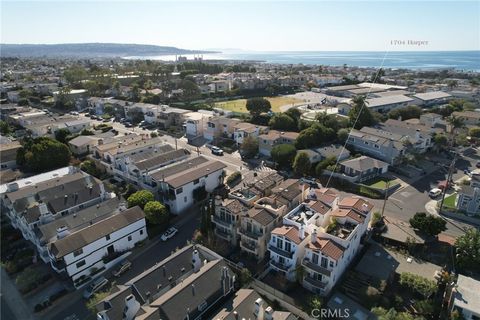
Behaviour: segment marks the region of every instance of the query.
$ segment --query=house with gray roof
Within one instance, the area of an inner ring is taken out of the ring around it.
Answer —
[[[366,156],[359,156],[361,157],[345,160],[339,163],[341,168],[341,172],[351,178],[349,181],[357,182],[361,182],[373,179],[389,171],[388,170],[389,164],[383,161]]]
[[[80,287],[93,277],[97,272],[109,266],[108,262],[133,248],[135,244],[146,239],[147,235],[145,216],[141,208],[137,206],[127,209],[122,209],[114,214],[106,217],[97,221],[93,219],[86,225],[81,225],[77,228],[70,229],[67,225],[56,228],[57,234],[56,239],[50,240],[48,247],[48,253],[51,265],[54,270],[60,273],[65,273],[73,282],[76,287]]]
[[[137,319],[173,320],[180,319],[202,319],[207,312],[211,312],[222,305],[225,300],[233,294],[234,290],[235,276],[221,256],[214,252],[200,245],[188,245],[122,285],[115,286],[113,293],[97,304],[97,319],[105,320],[124,319],[130,320]]]

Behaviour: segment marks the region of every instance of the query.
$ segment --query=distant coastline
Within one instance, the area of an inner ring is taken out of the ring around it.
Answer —
[[[268,63],[342,66],[345,64],[349,66],[378,68],[382,66],[383,68],[406,69],[424,70],[451,69],[480,72],[480,51],[395,51],[386,53],[378,51],[301,51],[279,52],[250,52],[238,51],[240,52],[214,53],[203,54],[204,60],[223,60],[246,61],[256,61]],[[129,56],[124,58],[129,59],[148,59],[155,60],[174,61],[175,55],[156,55],[154,56]],[[185,54],[186,58],[193,59],[193,55]]]

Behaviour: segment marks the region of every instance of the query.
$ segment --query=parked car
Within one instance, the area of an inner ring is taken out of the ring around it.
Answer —
[[[106,278],[102,277],[101,277],[94,280],[93,281],[87,288],[84,292],[83,297],[86,299],[90,299],[94,294],[98,292],[104,287],[108,284],[108,280]]]
[[[175,235],[178,231],[175,227],[170,227],[170,228],[166,230],[166,232],[161,236],[161,240],[163,241],[166,241]]]
[[[132,264],[129,260],[123,260],[120,264],[118,268],[113,272],[113,275],[116,277],[120,277],[122,274],[130,269]]]
[[[317,181],[316,183],[315,178],[311,177],[303,177],[299,180],[303,183],[307,184],[311,187],[313,188],[317,188],[319,187]]]
[[[212,146],[211,150],[212,154],[222,156],[223,154],[223,150],[218,147],[214,146]]]
[[[477,162],[476,165],[477,168],[480,168],[480,162]]]
[[[429,191],[429,196],[432,198],[438,197],[442,192],[442,190],[438,188],[434,188]]]
[[[133,126],[130,122],[125,122],[124,125],[125,127],[129,128]]]
[[[98,118],[94,115],[92,115],[91,114],[90,119],[95,120]]]

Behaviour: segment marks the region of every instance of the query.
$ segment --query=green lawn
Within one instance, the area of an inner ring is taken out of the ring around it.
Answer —
[[[364,184],[373,188],[381,189],[385,189],[387,188],[387,184],[389,181],[386,179],[376,179],[372,181]],[[391,187],[395,185],[397,183],[392,183],[392,181],[390,181],[390,188]]]
[[[241,113],[248,113],[248,110],[246,108],[246,99],[239,99],[235,100],[228,101],[215,103],[215,106],[223,109]],[[270,101],[272,108],[272,112],[281,112],[280,107],[286,105],[293,105],[291,104],[302,102],[302,100],[297,99],[289,97],[267,97],[266,99]]]
[[[454,209],[456,208],[455,203],[457,195],[455,192],[454,194],[453,194],[449,196],[445,197],[444,201],[443,206],[448,209]]]

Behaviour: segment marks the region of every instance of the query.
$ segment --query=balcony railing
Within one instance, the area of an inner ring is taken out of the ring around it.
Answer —
[[[231,228],[233,225],[233,221],[229,222],[220,218],[216,216],[212,216],[212,220],[215,224],[216,223],[220,224],[228,228]]]
[[[264,235],[262,234],[257,232],[251,231],[249,231],[245,229],[240,229],[239,233],[249,238],[257,240],[261,237]]]
[[[281,255],[290,259],[293,257],[293,252],[289,252],[272,245],[269,245],[268,248],[270,250],[277,254]]]
[[[254,243],[242,241],[243,242],[240,242],[241,247],[251,252],[256,254],[258,249],[258,245]]]
[[[216,227],[214,233],[218,236],[224,239],[229,241],[231,238],[231,234],[227,232],[226,233],[223,229],[217,228]]]
[[[318,288],[322,288],[322,289],[326,287],[326,283],[324,283],[320,281],[309,276],[306,276],[304,279],[304,281],[313,286]]]
[[[329,277],[331,273],[331,271],[319,265],[314,263],[307,259],[303,259],[302,261],[302,265],[316,272],[321,273],[321,274]]]
[[[271,260],[270,263],[272,266],[283,271],[288,272],[290,267],[289,265],[284,264],[274,261],[276,260]]]

